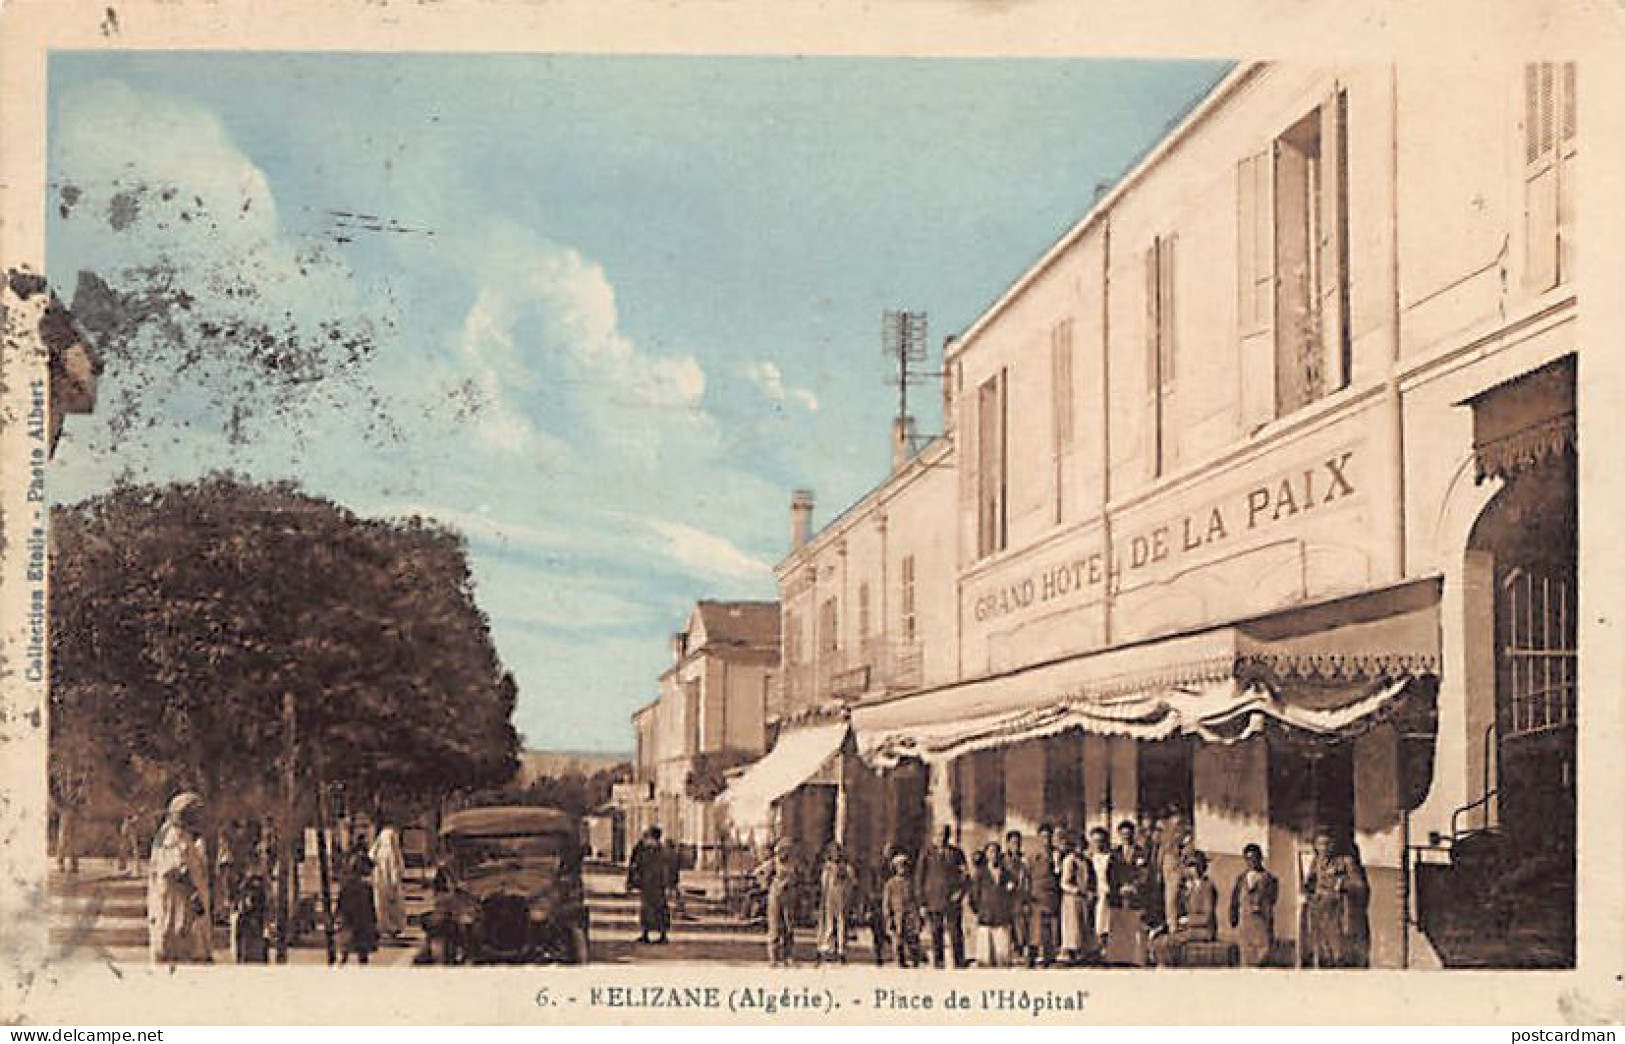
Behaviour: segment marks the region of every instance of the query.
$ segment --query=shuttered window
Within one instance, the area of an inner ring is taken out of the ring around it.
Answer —
[[[1067,318],[1055,324],[1051,329],[1052,453],[1054,474],[1053,521],[1060,524],[1064,516],[1064,459],[1073,444],[1075,427],[1073,373],[1073,319]]]
[[[1275,414],[1284,416],[1347,384],[1350,368],[1348,280],[1346,100],[1341,91],[1334,91],[1324,103],[1282,134],[1273,144],[1273,235],[1275,371]]]
[[[912,642],[917,635],[915,591],[915,559],[912,554],[902,558],[900,583],[901,627],[902,637],[905,642]]]
[[[1238,165],[1237,182],[1238,216],[1238,326],[1243,336],[1267,330],[1271,322],[1271,293],[1273,278],[1272,236],[1270,179],[1271,175],[1270,152],[1265,152],[1242,159]]]
[[[1525,206],[1525,283],[1531,290],[1543,291],[1571,278],[1573,213],[1572,162],[1576,132],[1576,99],[1577,77],[1575,63],[1530,63],[1524,68],[1523,143]]]
[[[838,607],[836,599],[832,598],[825,599],[820,609],[820,632],[819,645],[822,652],[829,653],[837,651],[839,646],[838,629]]]
[[[1175,235],[1166,235],[1154,239],[1145,256],[1146,343],[1145,350],[1149,426],[1148,455],[1152,476],[1161,476],[1169,463],[1167,428],[1167,400],[1173,388],[1177,355],[1175,332]]]
[[[978,557],[985,557],[1006,547],[1007,498],[1006,445],[1007,379],[1003,370],[999,374],[983,383],[978,390],[977,458],[978,492]]]

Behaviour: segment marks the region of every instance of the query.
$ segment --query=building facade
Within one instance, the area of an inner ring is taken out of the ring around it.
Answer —
[[[785,609],[786,714],[844,721],[829,835],[861,848],[914,843],[927,824],[952,824],[966,845],[1047,822],[1087,827],[1182,812],[1224,889],[1255,842],[1282,883],[1279,933],[1297,935],[1298,884],[1315,830],[1328,827],[1357,849],[1369,879],[1372,965],[1573,963],[1576,679],[1576,295],[1577,80],[1572,64],[1517,67],[1240,66],[944,352],[948,435],[788,557],[777,572]],[[903,613],[902,558],[913,554],[911,614]],[[923,650],[913,665],[891,645],[904,633]]]
[[[760,757],[769,748],[768,719],[770,703],[776,693],[780,646],[778,602],[698,601],[683,629],[673,637],[673,663],[661,674],[659,698],[632,714],[637,743],[632,786],[623,791],[629,832],[634,838],[651,825],[681,844],[695,865],[710,866],[718,861],[724,834],[715,801],[727,773]]]

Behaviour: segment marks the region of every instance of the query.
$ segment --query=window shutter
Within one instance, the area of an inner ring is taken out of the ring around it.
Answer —
[[[993,458],[993,466],[998,474],[998,482],[994,487],[994,550],[1003,551],[1009,541],[1009,533],[1006,528],[1009,523],[1009,437],[1009,388],[1011,384],[1011,370],[1002,367],[999,371],[998,384],[994,384],[994,393],[998,399],[998,428],[993,432],[997,451]]]
[[[1525,281],[1528,288],[1538,292],[1555,286],[1558,278],[1558,232],[1559,184],[1556,142],[1557,77],[1554,63],[1532,63],[1525,66],[1524,86],[1525,228]]]
[[[1158,284],[1157,297],[1158,319],[1158,339],[1160,390],[1166,390],[1173,384],[1176,375],[1175,296],[1174,288],[1176,235],[1172,234],[1158,239]]]
[[[1061,321],[1053,327],[1051,337],[1054,425],[1054,438],[1057,452],[1071,445],[1074,431],[1073,360],[1073,321],[1069,318]]]
[[[1260,157],[1248,156],[1239,161],[1237,171],[1237,317],[1239,333],[1244,336],[1254,331],[1260,322],[1255,305],[1254,285],[1262,259],[1258,257],[1256,236],[1257,214],[1260,203],[1257,192],[1257,181],[1254,169]]]
[[[1559,167],[1557,220],[1558,248],[1558,281],[1572,283],[1575,278],[1575,236],[1576,168],[1574,164],[1576,150],[1577,114],[1576,110],[1577,66],[1573,61],[1561,64],[1558,128],[1556,150]]]
[[[1346,301],[1346,183],[1346,104],[1343,92],[1335,90],[1320,108],[1321,120],[1318,233],[1318,307],[1322,348],[1325,352],[1322,388],[1326,391],[1340,389],[1347,384]]]
[[[1159,337],[1160,331],[1159,300],[1160,273],[1159,250],[1160,241],[1154,239],[1145,254],[1145,348],[1146,386],[1148,393],[1154,396],[1159,389],[1160,379]]]

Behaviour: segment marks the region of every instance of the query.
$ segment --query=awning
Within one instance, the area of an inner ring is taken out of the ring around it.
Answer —
[[[851,717],[860,755],[882,769],[910,757],[934,761],[1076,729],[1148,741],[1189,733],[1209,742],[1236,743],[1255,735],[1272,723],[1310,737],[1341,738],[1370,727],[1400,706],[1401,697],[1413,691],[1431,694],[1437,670],[1439,584],[1426,581],[1295,609],[1238,624],[1083,656],[856,709]]]
[[[1493,475],[1506,479],[1558,455],[1573,452],[1576,444],[1575,355],[1568,355],[1513,380],[1487,390],[1465,401],[1473,408],[1476,478],[1480,483]]]
[[[772,750],[747,768],[717,799],[728,807],[730,819],[735,828],[742,829],[763,825],[769,820],[773,803],[817,774],[841,748],[850,728],[845,720],[834,723],[822,724],[788,730],[780,734]]]

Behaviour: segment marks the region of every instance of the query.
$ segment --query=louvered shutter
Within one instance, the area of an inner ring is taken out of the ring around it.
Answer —
[[[1559,186],[1557,136],[1557,69],[1553,63],[1532,63],[1525,66],[1524,93],[1525,268],[1525,282],[1531,290],[1540,291],[1551,288],[1558,281],[1558,242]]]
[[[1168,390],[1173,384],[1176,374],[1175,297],[1174,291],[1176,235],[1171,234],[1158,240],[1157,319],[1159,386],[1162,391]]]
[[[1319,393],[1342,388],[1347,382],[1345,327],[1345,274],[1346,254],[1344,240],[1346,229],[1346,121],[1344,95],[1336,90],[1320,108],[1321,128],[1318,189],[1318,264],[1317,310],[1320,323],[1320,338],[1324,359]]]
[[[1242,431],[1249,434],[1275,417],[1274,345],[1272,340],[1274,263],[1271,152],[1264,151],[1239,161],[1237,178],[1238,296],[1238,327],[1240,335],[1241,398],[1240,413]]]
[[[1559,122],[1557,147],[1559,165],[1557,222],[1559,281],[1572,284],[1575,279],[1575,234],[1576,168],[1574,162],[1576,151],[1577,113],[1576,109],[1577,67],[1573,61],[1560,65]]]

